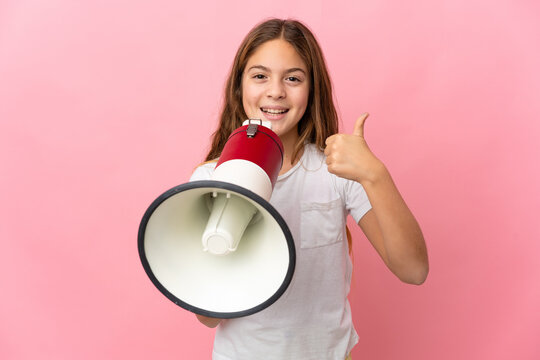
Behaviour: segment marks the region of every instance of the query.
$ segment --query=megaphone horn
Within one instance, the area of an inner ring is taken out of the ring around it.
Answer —
[[[146,211],[139,227],[138,242],[139,254],[145,271],[154,284],[165,296],[178,305],[190,311],[201,315],[220,318],[231,318],[249,315],[260,311],[274,303],[284,292],[290,283],[295,268],[295,250],[293,238],[284,220],[269,202],[275,184],[283,162],[283,146],[278,136],[271,130],[271,123],[258,120],[246,120],[243,125],[232,133],[226,143],[210,180],[189,182],[172,188],[157,198]]]

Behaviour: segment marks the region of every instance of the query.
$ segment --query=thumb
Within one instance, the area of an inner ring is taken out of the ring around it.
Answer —
[[[357,120],[354,127],[353,134],[354,135],[362,137],[364,136],[364,125],[366,120],[369,115],[368,113],[363,113]]]

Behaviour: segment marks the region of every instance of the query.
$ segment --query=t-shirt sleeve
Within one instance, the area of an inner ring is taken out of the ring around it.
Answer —
[[[192,174],[189,180],[189,181],[210,180],[212,176],[213,171],[215,167],[216,163],[209,163],[198,166]]]
[[[346,209],[351,216],[352,216],[357,224],[363,216],[372,208],[367,195],[362,185],[356,181],[338,178],[341,183],[342,194],[341,195],[344,200]]]

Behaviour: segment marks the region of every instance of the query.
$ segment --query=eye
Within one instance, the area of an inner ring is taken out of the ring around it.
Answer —
[[[292,76],[288,77],[287,76],[286,80],[292,82],[301,82],[301,80],[299,78]]]
[[[251,77],[255,79],[261,80],[266,78],[266,76],[262,74],[256,74]]]

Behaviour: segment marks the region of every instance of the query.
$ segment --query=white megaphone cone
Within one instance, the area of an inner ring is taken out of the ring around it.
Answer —
[[[144,269],[156,287],[173,302],[190,311],[210,317],[229,318],[249,315],[262,310],[276,301],[283,293],[291,281],[295,265],[295,251],[293,238],[285,222],[269,201],[283,161],[283,147],[279,138],[270,128],[270,124],[259,120],[247,120],[244,125],[233,132],[226,143],[215,169],[211,180],[191,182],[177,186],[158,197],[147,210],[141,222],[138,239],[139,253]]]

